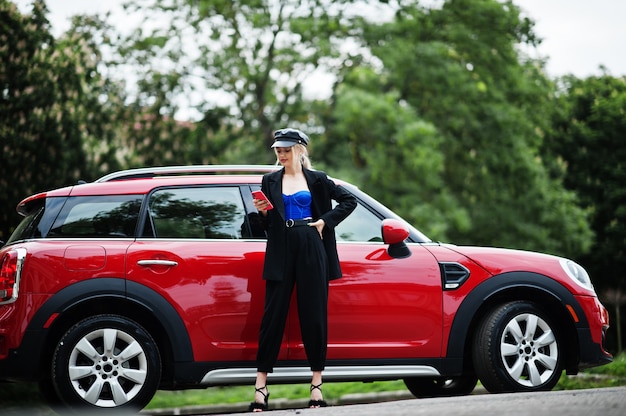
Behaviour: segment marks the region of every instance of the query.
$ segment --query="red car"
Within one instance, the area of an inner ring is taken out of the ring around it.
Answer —
[[[251,166],[192,166],[128,170],[111,174],[92,183],[80,184],[34,195],[23,200],[16,209],[25,217],[0,252],[0,380],[38,382],[44,398],[58,409],[142,409],[159,389],[182,389],[254,383],[258,330],[262,314],[264,287],[261,275],[266,235],[259,229],[251,192],[260,188],[261,175],[277,167]],[[325,381],[365,381],[402,379],[416,397],[469,394],[479,380],[489,392],[516,392],[549,390],[556,384],[563,370],[572,375],[583,368],[606,364],[613,359],[603,346],[609,314],[599,301],[586,271],[571,260],[537,253],[493,248],[461,247],[432,241],[353,185],[336,180],[358,199],[358,207],[336,230],[344,277],[331,283],[329,305],[329,344]],[[310,378],[295,308],[291,309],[277,368],[270,376],[270,383],[307,383]]]

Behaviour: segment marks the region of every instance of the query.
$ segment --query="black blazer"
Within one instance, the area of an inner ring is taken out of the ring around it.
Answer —
[[[312,201],[311,209],[314,221],[320,219],[325,220],[325,226],[322,233],[325,250],[327,254],[329,267],[327,280],[339,279],[342,275],[336,245],[336,240],[334,228],[356,208],[356,200],[354,196],[340,186],[338,186],[322,171],[302,169],[311,193]],[[263,274],[263,280],[281,281],[285,272],[286,233],[284,200],[282,194],[282,180],[284,173],[283,169],[264,175],[262,182],[262,191],[268,196],[275,209],[269,210],[266,220],[268,235]],[[331,200],[337,200],[338,204],[333,210]]]

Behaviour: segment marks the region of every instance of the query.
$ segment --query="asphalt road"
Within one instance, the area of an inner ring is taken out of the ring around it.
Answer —
[[[545,415],[554,416],[592,416],[596,415],[607,416],[626,416],[626,386],[622,387],[530,393],[496,394],[483,394],[449,398],[421,399],[403,399],[366,404],[335,405],[319,409],[295,408],[272,410],[284,404],[279,402],[273,408],[271,399],[269,415],[274,416],[389,416],[421,415],[436,416],[452,415],[457,416],[485,416],[494,415],[541,416]],[[221,414],[232,416],[241,415],[250,415],[244,409],[219,413],[203,413],[200,408],[197,413],[193,412],[194,415]],[[190,414],[187,408],[186,412],[169,414]]]
[[[307,400],[270,400],[270,411],[265,413],[271,416],[418,416],[497,416],[504,415],[529,416],[626,416],[626,386],[621,387],[529,393],[495,394],[485,394],[475,391],[472,395],[451,398],[415,399],[406,392],[345,396],[327,408],[313,409],[306,408]],[[157,416],[180,415],[209,416],[222,415],[235,416],[249,415],[246,403],[219,406],[191,406],[179,409],[143,410],[138,416]],[[22,406],[18,408],[0,409],[0,416],[58,416],[48,408]],[[117,413],[112,411],[103,413],[111,416],[129,416],[128,413]],[[74,416],[90,416],[101,413],[78,414]]]

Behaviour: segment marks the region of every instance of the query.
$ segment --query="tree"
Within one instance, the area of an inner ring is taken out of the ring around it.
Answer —
[[[445,235],[450,228],[467,226],[468,216],[462,207],[456,210],[459,205],[445,187],[443,175],[445,165],[443,149],[444,139],[433,124],[420,118],[409,104],[399,101],[398,91],[381,92],[383,85],[377,74],[369,68],[355,68],[336,89],[332,109],[333,121],[329,123],[328,139],[321,143],[327,156],[325,163],[333,166],[332,171],[356,183],[365,185],[367,192],[377,199],[384,201],[408,221],[419,226],[426,235]]]
[[[554,159],[553,174],[562,178],[567,188],[577,192],[582,207],[591,213],[591,225],[596,237],[588,254],[579,257],[579,261],[588,268],[600,292],[610,289],[626,292],[626,276],[619,271],[626,269],[626,156],[626,119],[623,112],[626,107],[626,77],[617,78],[606,74],[581,80],[571,75],[561,79],[562,89],[557,106],[560,110],[554,117],[554,125],[545,142],[545,149]]]
[[[154,108],[153,115],[177,117],[185,111],[187,117],[198,115],[211,138],[223,145],[219,159],[223,162],[229,161],[259,163],[275,161],[268,150],[274,130],[288,124],[312,133],[322,133],[323,128],[310,110],[309,100],[304,94],[304,84],[320,71],[337,72],[342,41],[351,36],[350,25],[353,1],[303,0],[243,0],[227,1],[205,0],[131,1],[127,9],[141,12],[146,19],[123,43],[122,55],[125,62],[134,65],[143,74],[136,100],[138,108]],[[164,138],[153,136],[150,143],[155,144]],[[155,26],[156,21],[166,23]]]
[[[79,179],[92,180],[103,173],[120,168],[120,158],[115,125],[124,106],[124,91],[120,83],[106,76],[101,48],[106,47],[110,29],[101,19],[81,15],[74,18],[72,28],[56,40],[52,35],[46,15],[48,11],[43,0],[33,1],[30,13],[22,14],[12,2],[0,0],[0,87],[2,94],[0,101],[0,134],[2,150],[0,173],[3,183],[0,194],[0,203],[6,208],[0,216],[0,239],[7,239],[20,218],[12,208],[23,198],[34,193],[77,183]]]
[[[32,193],[74,182],[80,175],[85,158],[82,148],[80,128],[70,103],[77,102],[81,80],[76,73],[67,50],[58,50],[49,29],[49,23],[45,16],[47,11],[43,1],[34,1],[31,14],[22,15],[14,4],[5,0],[0,0],[0,61],[0,137],[2,145],[2,159],[0,163],[0,176],[2,183],[0,195],[0,205],[5,207],[0,215],[0,239],[6,239],[20,218],[13,209],[21,199]]]
[[[376,24],[364,23],[364,38],[372,53],[383,65],[380,75],[384,82],[383,91],[398,91],[398,102],[408,103],[419,118],[435,126],[444,141],[440,146],[444,166],[441,174],[443,185],[453,204],[441,207],[443,215],[452,226],[433,238],[455,242],[529,249],[573,256],[587,251],[592,237],[584,211],[578,207],[575,193],[564,189],[559,180],[550,177],[540,154],[542,135],[549,127],[554,85],[543,75],[541,62],[525,61],[518,51],[519,43],[534,44],[537,40],[532,30],[532,22],[520,18],[519,9],[510,2],[491,0],[448,0],[439,8],[420,8],[417,1],[402,2],[393,21]],[[468,221],[459,221],[459,211],[469,216]],[[391,194],[383,199],[387,204],[395,200]],[[432,193],[427,197],[434,199],[438,194]]]

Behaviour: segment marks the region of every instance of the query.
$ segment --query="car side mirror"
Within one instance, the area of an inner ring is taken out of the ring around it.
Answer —
[[[394,258],[405,258],[410,256],[411,252],[405,242],[409,235],[409,229],[403,222],[395,219],[384,219],[382,222],[382,235],[384,243],[389,245],[387,251],[390,256]]]

